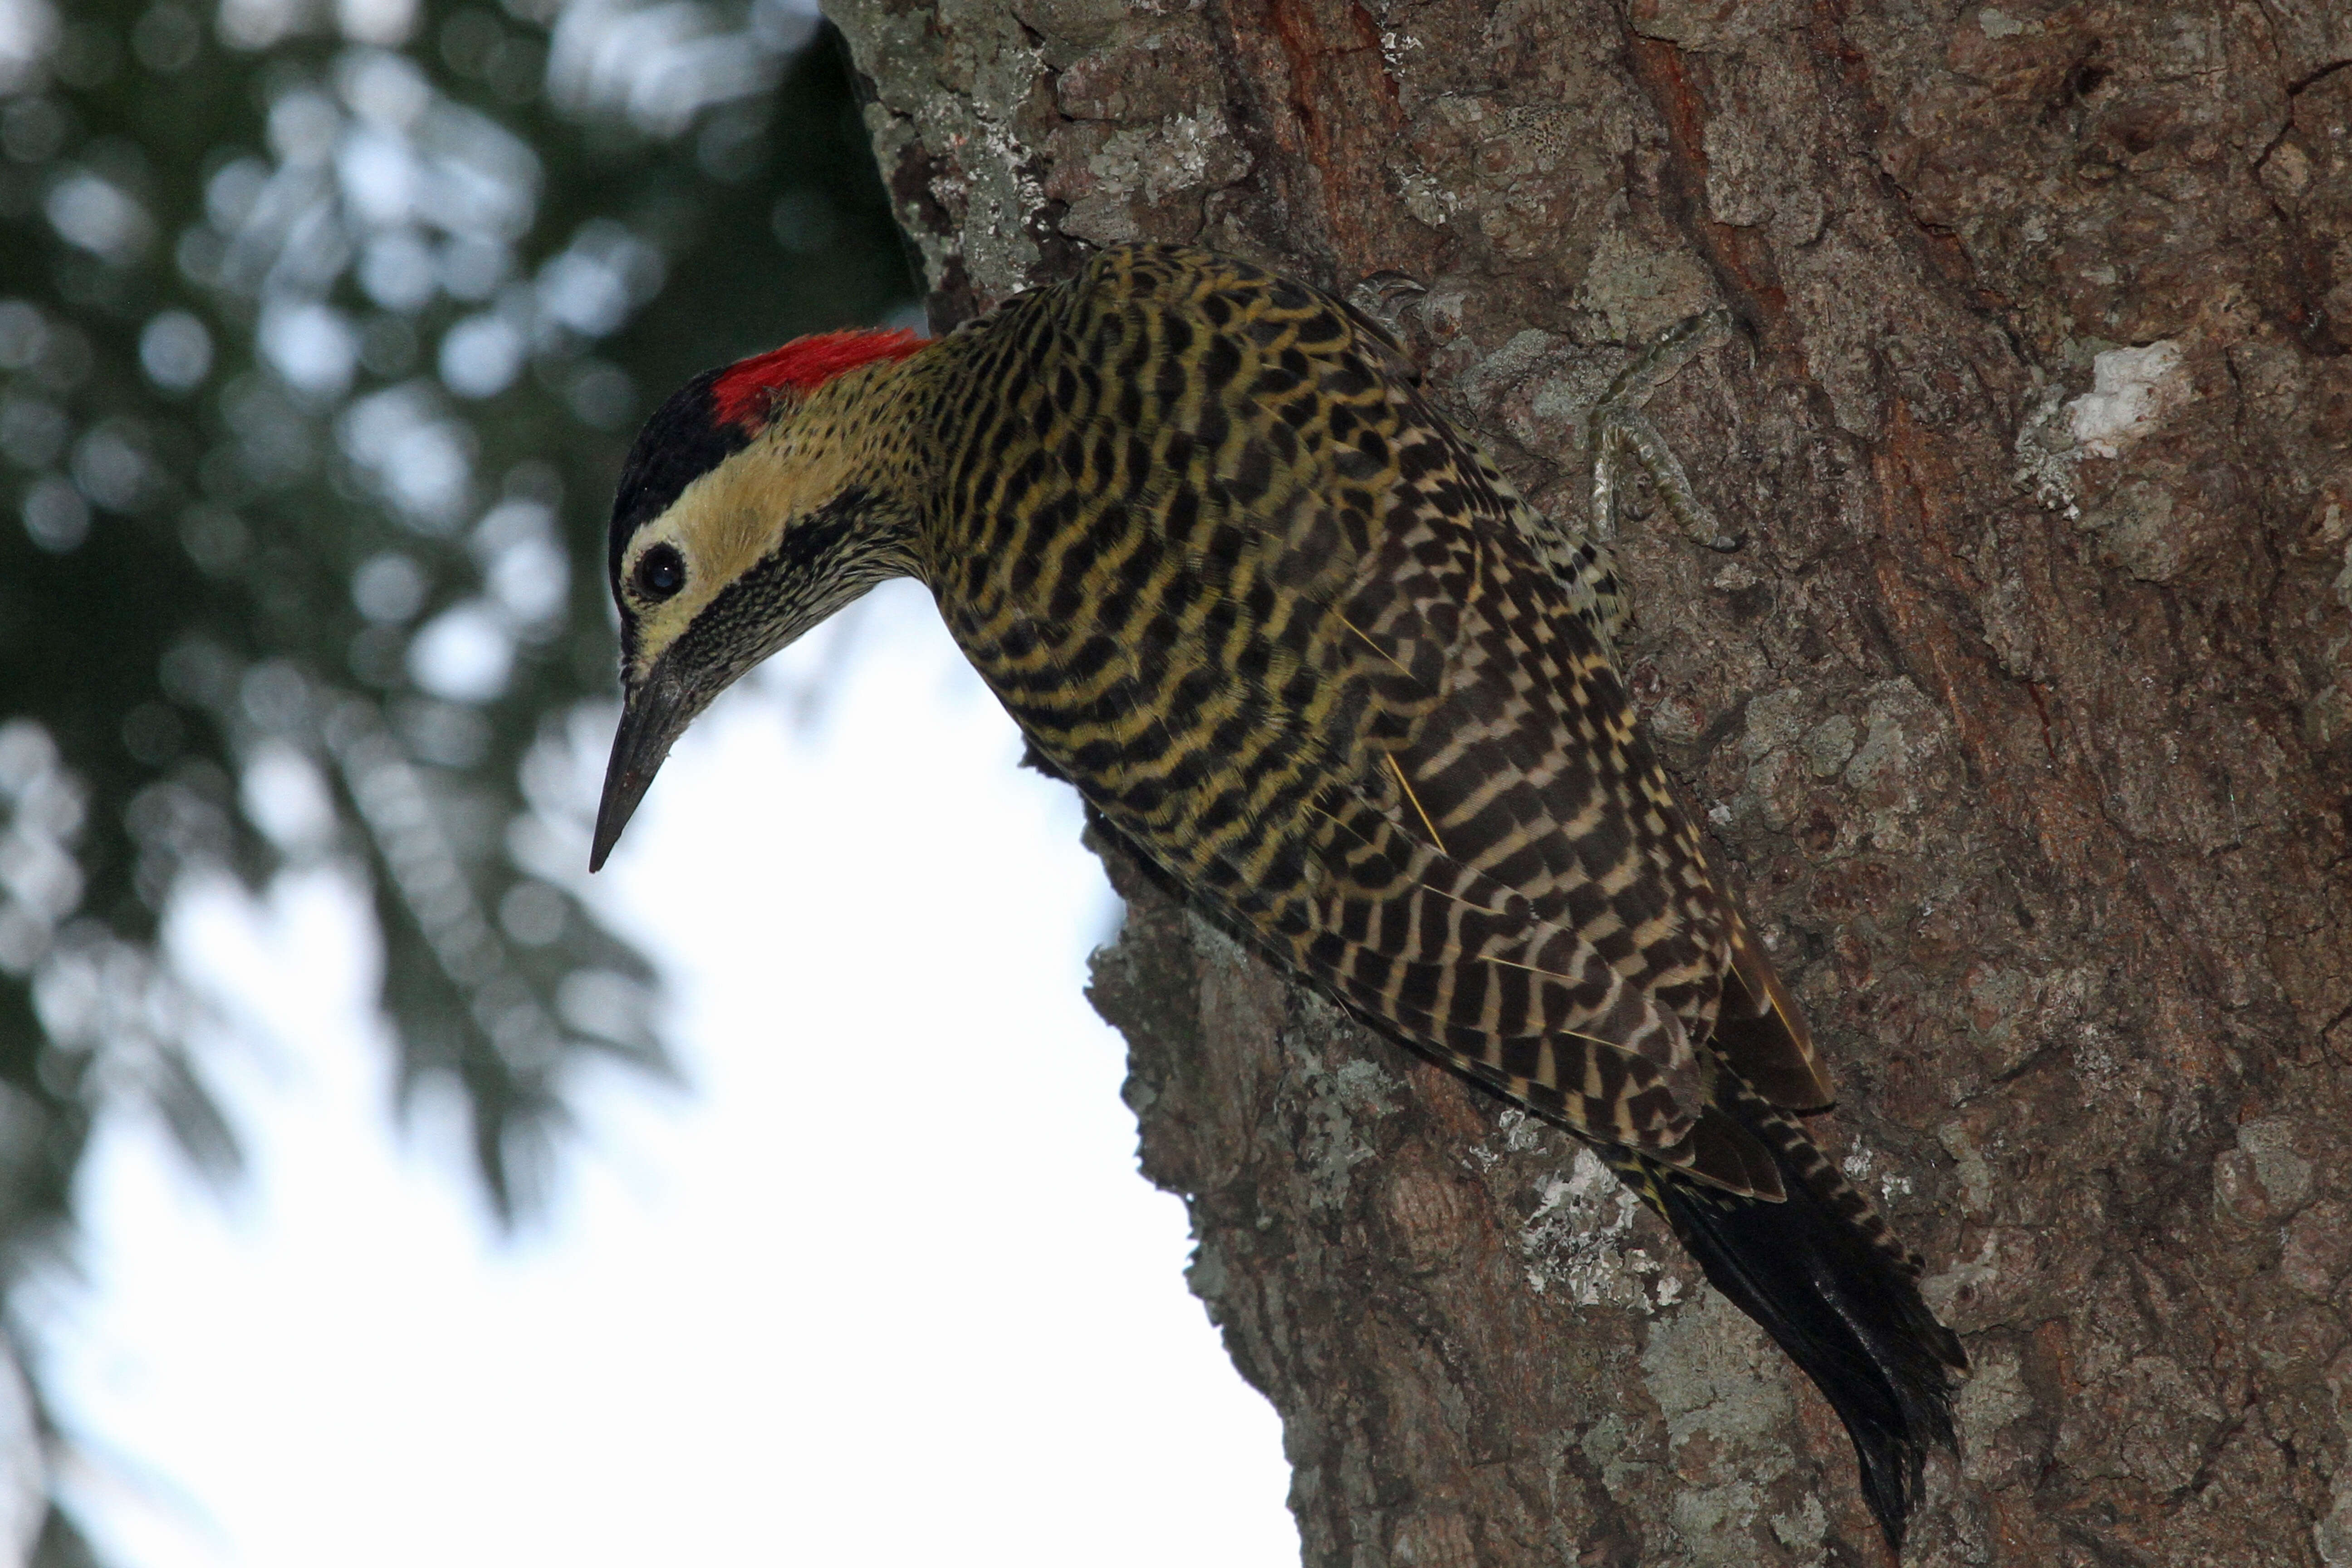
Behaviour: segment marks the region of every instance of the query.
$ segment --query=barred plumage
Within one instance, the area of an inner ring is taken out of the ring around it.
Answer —
[[[1949,1440],[1949,1375],[1964,1360],[1917,1296],[1918,1262],[1784,1113],[1824,1109],[1833,1096],[1799,1015],[1709,867],[1700,839],[1637,724],[1612,655],[1622,600],[1603,546],[1535,514],[1475,443],[1425,404],[1398,346],[1368,319],[1319,291],[1204,251],[1147,246],[1105,252],[1071,282],[1026,293],[934,344],[829,337],[702,378],[674,398],[639,439],[615,510],[612,561],[631,692],[597,834],[600,863],[673,738],[718,689],[880,577],[907,572],[930,586],[951,634],[1046,763],[1162,873],[1369,1021],[1590,1140],[1831,1395],[1856,1438],[1872,1507],[1897,1542],[1926,1444]]]

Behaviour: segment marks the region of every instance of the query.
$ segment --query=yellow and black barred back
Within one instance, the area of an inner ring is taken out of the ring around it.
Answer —
[[[1423,402],[1374,327],[1307,288],[1201,252],[1114,251],[1070,285],[1025,295],[927,355],[919,373],[955,389],[935,416],[948,459],[927,530],[927,572],[952,634],[1044,755],[1151,859],[1361,1011],[1559,1121],[1679,1165],[1733,1192],[1780,1195],[1771,1160],[1709,1102],[1702,1079],[1739,925],[1711,879],[1698,839],[1641,736],[1611,660],[1597,594],[1545,563],[1542,525],[1475,447]],[[1813,1110],[1831,1099],[1801,1031],[1751,1028],[1743,1042],[1750,1074]],[[1741,933],[1749,974],[1769,973]]]
[[[930,585],[952,636],[1046,762],[1161,872],[1369,1021],[1590,1140],[1690,1247],[1714,1281],[1777,1337],[1839,1407],[1856,1440],[1871,1505],[1898,1542],[1926,1444],[1949,1441],[1949,1380],[1962,1355],[1917,1295],[1919,1264],[1785,1113],[1824,1109],[1833,1096],[1798,1013],[1711,871],[1698,836],[1638,727],[1611,652],[1621,600],[1600,549],[1532,512],[1478,446],[1425,404],[1397,346],[1369,321],[1321,292],[1205,251],[1146,246],[1106,252],[1070,282],[1029,292],[923,350],[780,394],[768,425],[740,419],[719,444],[751,455],[740,488],[809,515],[687,613],[656,606],[638,582],[672,549],[690,581],[708,557],[720,475],[637,491],[613,548],[625,624],[672,613],[683,628],[645,650],[632,680],[657,681],[665,648],[717,616],[734,628],[733,664],[762,647],[740,630],[751,605],[793,635],[884,569],[911,569]],[[811,433],[849,427],[862,454],[840,487],[802,481],[845,441]],[[709,441],[709,392],[660,416]],[[628,763],[626,722],[614,768],[638,792],[655,763]],[[652,471],[651,426],[631,471]],[[824,527],[849,542],[812,547]]]

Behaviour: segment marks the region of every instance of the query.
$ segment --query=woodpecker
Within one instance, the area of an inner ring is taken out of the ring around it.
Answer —
[[[596,825],[591,868],[602,865],[678,733],[727,685],[883,579],[912,575],[931,590],[949,631],[1043,760],[1160,876],[1367,1023],[1588,1142],[1669,1225],[1717,1287],[1770,1333],[1837,1408],[1856,1447],[1863,1494],[1897,1552],[1930,1445],[1952,1446],[1951,1401],[1966,1357],[1919,1293],[1921,1264],[1795,1120],[1835,1099],[1801,1014],[1722,884],[1634,714],[1612,648],[1625,608],[1604,542],[1536,513],[1475,439],[1429,405],[1397,341],[1357,309],[1311,287],[1200,249],[1145,245],[1102,251],[1068,281],[1024,292],[947,336],[845,331],[808,338],[695,378],[649,419],[628,457],[612,514],[608,568],[621,621],[625,701]]]

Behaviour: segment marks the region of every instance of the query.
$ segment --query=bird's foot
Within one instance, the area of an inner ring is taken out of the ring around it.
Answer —
[[[1677,323],[1622,370],[1593,407],[1587,423],[1592,468],[1591,531],[1597,540],[1613,539],[1621,483],[1629,463],[1646,472],[1664,506],[1686,538],[1718,552],[1738,550],[1745,539],[1727,533],[1710,510],[1698,498],[1678,459],[1662,436],[1641,411],[1652,395],[1699,354],[1730,341],[1734,332],[1729,313],[1719,307]]]

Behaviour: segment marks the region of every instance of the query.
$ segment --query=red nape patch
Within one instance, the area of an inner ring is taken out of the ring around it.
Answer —
[[[878,361],[904,359],[932,341],[904,329],[887,331],[845,331],[803,337],[766,353],[743,360],[723,370],[710,386],[716,420],[743,426],[755,426],[763,418],[772,395],[785,388],[803,395],[847,371]]]

